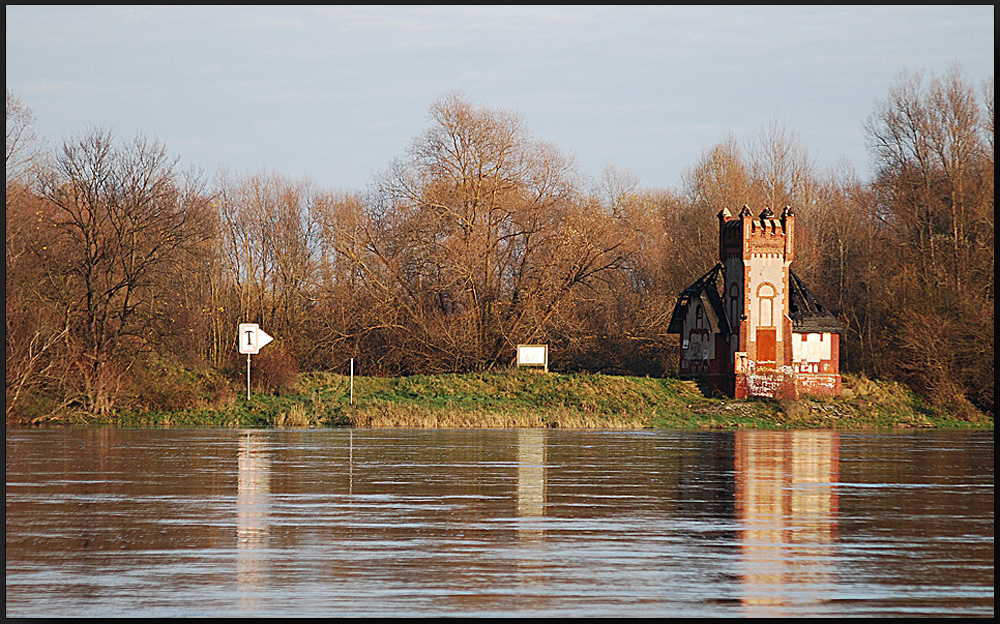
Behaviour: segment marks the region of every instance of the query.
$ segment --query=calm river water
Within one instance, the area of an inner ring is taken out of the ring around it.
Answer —
[[[706,432],[593,432],[558,430],[316,430],[278,431],[62,429],[6,431],[6,616],[992,616],[994,611],[994,433]]]

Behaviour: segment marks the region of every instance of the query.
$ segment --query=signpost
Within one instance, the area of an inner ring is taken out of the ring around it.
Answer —
[[[238,335],[239,353],[247,355],[247,400],[250,400],[251,355],[259,353],[260,349],[273,341],[273,337],[268,334],[260,328],[258,324],[248,323],[238,325]]]

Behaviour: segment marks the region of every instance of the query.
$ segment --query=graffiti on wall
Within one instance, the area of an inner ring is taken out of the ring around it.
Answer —
[[[776,369],[759,367],[757,363],[747,357],[745,353],[741,352],[737,354],[737,373],[742,373],[746,379],[748,394],[754,396],[773,398],[777,398],[782,394],[783,388],[787,387],[789,381],[794,379],[794,374],[792,368],[788,366],[783,366]]]
[[[800,390],[808,394],[830,394],[836,392],[838,383],[839,375],[823,375],[798,375],[796,381]]]

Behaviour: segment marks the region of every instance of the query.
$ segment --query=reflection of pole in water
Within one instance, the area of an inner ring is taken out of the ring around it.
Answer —
[[[743,573],[744,605],[751,608],[754,615],[782,615],[798,606],[828,599],[827,589],[833,573],[828,562],[832,560],[832,543],[836,539],[837,507],[836,483],[839,475],[839,439],[836,432],[798,431],[794,432],[737,432],[735,452],[736,482],[736,514],[742,526],[740,533]]]
[[[518,452],[517,512],[520,519],[544,516],[545,490],[545,441],[546,429],[519,429],[517,434]],[[542,530],[535,526],[529,526],[525,523],[519,523],[519,535],[523,538],[538,538],[542,536]]]
[[[269,532],[268,519],[270,465],[265,441],[258,432],[249,431],[240,436],[238,458],[237,535],[237,584],[239,589],[247,591],[249,595],[264,584],[266,561],[264,557]]]

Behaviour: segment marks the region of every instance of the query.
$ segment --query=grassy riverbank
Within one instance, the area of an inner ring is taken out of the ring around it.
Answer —
[[[256,394],[249,401],[237,395],[202,408],[155,412],[122,412],[103,418],[68,415],[47,420],[47,424],[82,424],[119,426],[228,427],[250,428],[348,426],[367,428],[496,428],[545,427],[612,429],[667,428],[696,429],[772,429],[817,428],[848,429],[906,428],[993,429],[993,418],[966,406],[928,406],[901,384],[846,377],[842,398],[806,398],[794,401],[755,400],[743,401],[705,396],[692,381],[581,374],[577,375],[503,372],[482,374],[433,375],[391,378],[361,377],[354,379],[354,403],[350,402],[350,380],[347,376],[322,373],[301,374],[293,390],[277,394]]]

